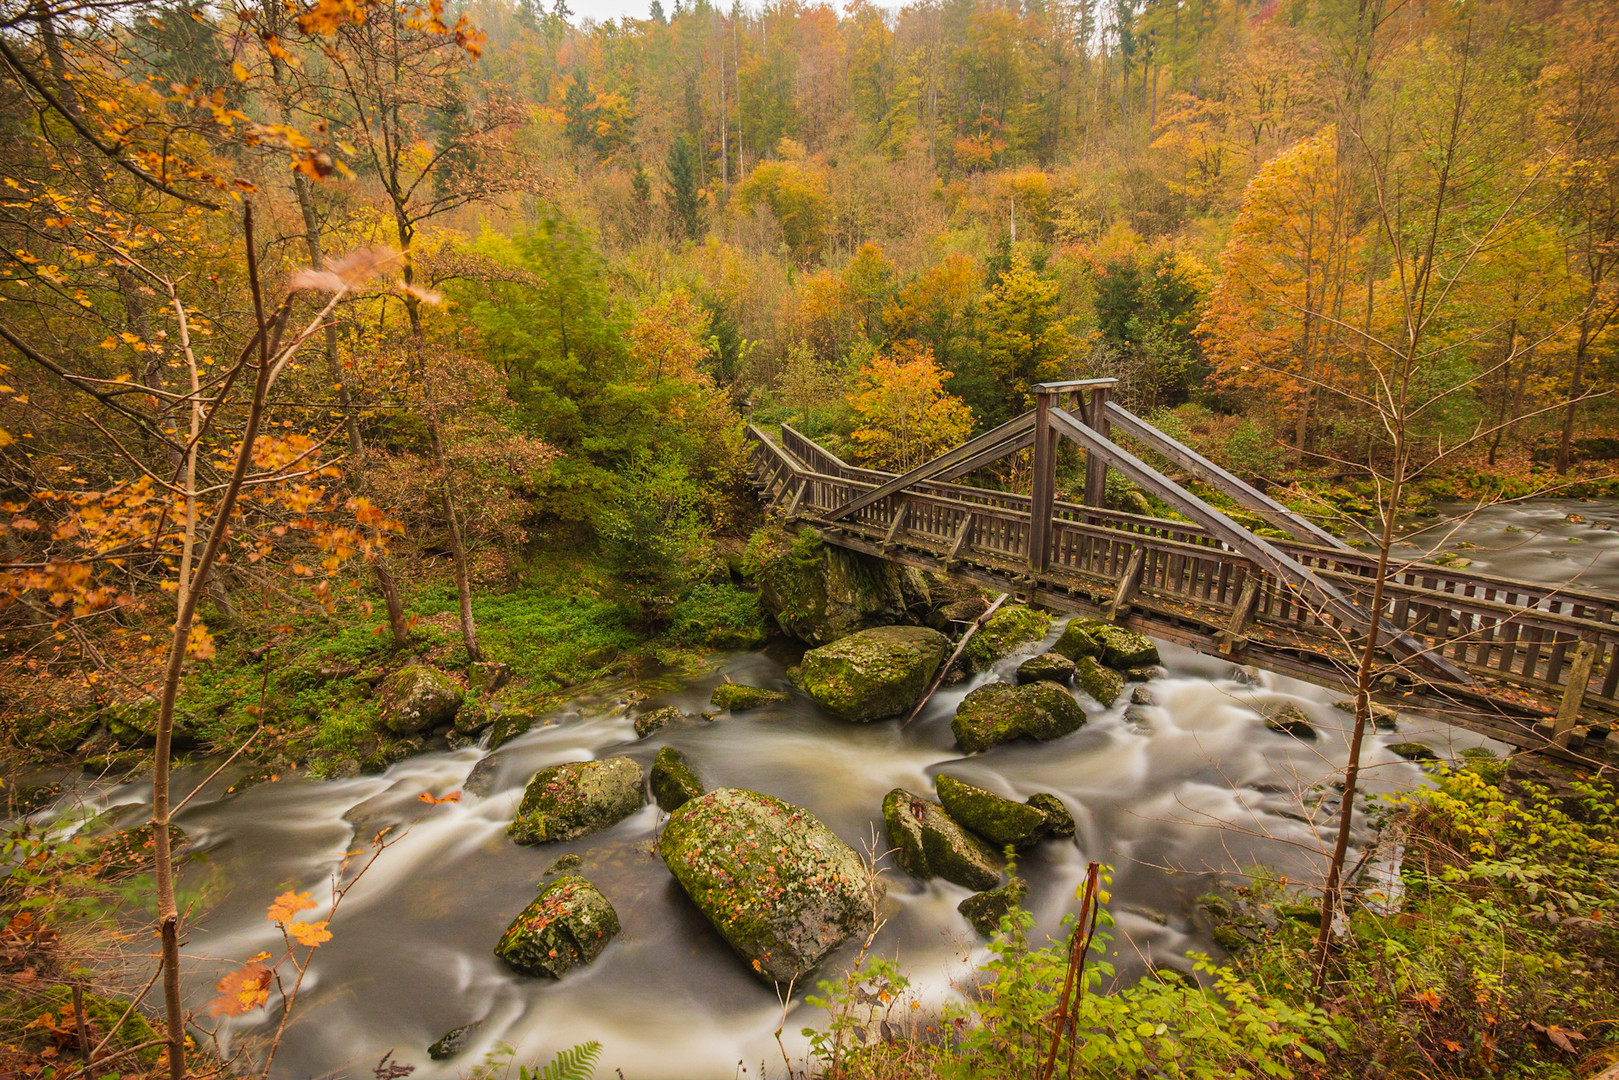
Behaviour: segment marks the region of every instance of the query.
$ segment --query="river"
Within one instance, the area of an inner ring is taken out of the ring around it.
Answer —
[[[806,807],[857,848],[881,831],[881,798],[896,785],[929,795],[940,771],[1017,798],[1053,791],[1076,816],[1077,836],[1038,845],[1022,862],[1039,931],[1056,935],[1090,859],[1114,866],[1115,961],[1127,979],[1149,962],[1184,967],[1188,949],[1219,954],[1194,918],[1194,899],[1226,875],[1263,862],[1296,881],[1311,878],[1336,818],[1313,808],[1348,756],[1347,714],[1331,707],[1338,694],[1267,673],[1244,678],[1226,662],[1164,645],[1165,676],[1150,683],[1154,705],[1102,707],[1080,695],[1091,719],[1078,733],[1050,743],[1008,745],[965,759],[954,748],[948,722],[965,693],[1053,641],[1060,622],[1047,640],[936,696],[915,723],[850,724],[828,716],[797,691],[788,707],[675,725],[637,742],[628,709],[610,700],[578,701],[497,752],[486,794],[428,808],[417,796],[457,791],[487,753],[475,748],[416,756],[375,777],[325,782],[288,778],[227,795],[216,782],[177,818],[193,842],[180,885],[194,906],[189,945],[193,998],[202,1007],[225,964],[281,947],[265,907],[287,889],[327,897],[342,861],[385,825],[409,826],[348,894],[313,962],[275,1068],[277,1077],[366,1076],[387,1052],[422,1078],[465,1075],[498,1042],[515,1047],[515,1062],[533,1064],[588,1038],[604,1043],[599,1075],[697,1080],[786,1074],[774,1037],[783,1010],[775,993],[755,979],[690,904],[651,850],[660,814],[650,805],[610,830],[572,843],[520,848],[503,835],[524,783],[541,766],[624,753],[648,767],[660,745],[679,747],[708,786],[746,786]],[[1443,543],[1485,568],[1519,577],[1619,588],[1619,532],[1610,532],[1597,505],[1569,500],[1490,509]],[[595,963],[556,982],[517,976],[492,955],[495,942],[558,856],[572,852],[618,911],[624,929]],[[922,884],[891,868],[886,922],[874,950],[899,961],[927,1003],[944,1002],[986,952],[955,906],[968,891],[939,881]],[[1420,739],[1446,757],[1472,746],[1506,747],[1441,723],[1403,718],[1400,732],[1368,739],[1366,789],[1377,794],[1420,785],[1423,772],[1385,749],[1389,742]],[[642,708],[671,704],[698,713],[721,678],[786,690],[794,650],[782,646],[723,656],[708,676],[655,695]],[[1265,730],[1260,708],[1290,701],[1308,714],[1321,736],[1308,742]],[[447,1062],[430,1062],[425,1048],[448,1029],[483,1020],[467,1051]],[[122,805],[139,818],[150,786],[135,784],[82,794],[96,808]],[[797,996],[782,1035],[796,1066],[806,1047],[797,1031],[824,1018]],[[272,1020],[264,1010],[226,1023],[225,1035],[264,1034]],[[828,958],[823,976],[845,969],[853,946]]]

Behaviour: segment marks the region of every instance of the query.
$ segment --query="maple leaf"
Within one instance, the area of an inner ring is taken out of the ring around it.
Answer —
[[[328,924],[325,920],[318,922],[294,922],[287,924],[287,931],[291,937],[299,943],[311,948],[317,947],[321,944],[332,939],[332,934],[326,930]]]
[[[461,798],[461,792],[458,790],[441,797],[436,797],[426,791],[418,795],[418,800],[431,805],[459,802]]]
[[[210,1015],[217,1017],[240,1016],[261,1006],[268,998],[271,970],[256,962],[250,962],[241,968],[227,974],[215,984],[219,995],[209,1004]]]
[[[309,893],[296,893],[289,891],[278,896],[275,902],[269,907],[267,916],[270,921],[280,923],[290,923],[297,913],[317,907]]]

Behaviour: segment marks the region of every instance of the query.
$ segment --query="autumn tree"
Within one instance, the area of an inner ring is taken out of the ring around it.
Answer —
[[[972,428],[972,412],[963,401],[945,392],[944,385],[950,373],[940,370],[928,348],[906,341],[873,356],[868,366],[856,375],[857,389],[848,396],[861,424],[852,434],[860,460],[878,467],[902,472],[964,440]]]

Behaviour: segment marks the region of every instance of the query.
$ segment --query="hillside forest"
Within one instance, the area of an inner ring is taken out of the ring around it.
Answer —
[[[244,751],[257,779],[375,773],[423,747],[379,729],[372,689],[407,652],[456,671],[483,661],[516,671],[511,696],[532,714],[588,687],[701,669],[712,650],[758,647],[770,624],[745,581],[761,564],[745,427],[790,424],[855,464],[900,471],[1026,411],[1037,381],[1111,376],[1122,404],[1356,542],[1441,500],[1611,494],[1619,418],[1619,2],[1589,0],[922,0],[906,5],[652,1],[645,17],[595,21],[528,0],[0,0],[0,710],[15,769],[71,761],[105,777],[155,768],[156,821],[167,822],[170,755]],[[974,483],[1027,489],[1028,453],[983,469]],[[164,955],[179,955],[173,883],[155,889]],[[6,789],[19,810],[52,796],[22,778]],[[1151,503],[1115,476],[1107,497],[1132,510]],[[1058,473],[1062,497],[1084,485],[1076,453]]]

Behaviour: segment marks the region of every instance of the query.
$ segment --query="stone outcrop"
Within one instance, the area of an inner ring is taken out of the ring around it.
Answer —
[[[711,702],[716,708],[733,711],[744,711],[763,707],[769,705],[786,703],[792,697],[788,693],[749,685],[722,681],[714,690],[711,696]]]
[[[1076,665],[1071,659],[1053,651],[1033,657],[1025,661],[1017,668],[1015,678],[1018,684],[1047,681],[1066,685],[1072,681]]]
[[[806,529],[795,536],[778,526],[766,526],[751,537],[744,562],[747,570],[759,584],[761,600],[784,633],[811,645],[824,645],[861,629],[900,623],[912,615],[921,616],[931,607],[929,584],[920,572],[881,559],[822,544],[814,530]]]
[[[685,803],[671,815],[658,841],[658,852],[687,895],[756,975],[768,981],[783,984],[795,979],[805,986],[804,977],[828,954],[851,935],[869,926],[873,911],[869,875],[858,854],[807,811],[763,794],[739,789],[719,789]]]
[[[660,749],[654,760],[650,773],[650,786],[654,800],[661,810],[671,813],[688,801],[706,793],[703,786],[680,752],[672,747],[666,746]]]
[[[1014,878],[1005,885],[996,889],[976,893],[961,901],[957,908],[980,935],[992,938],[999,929],[1002,918],[1021,902],[1027,891],[1026,883],[1018,878]]]
[[[620,930],[619,919],[610,902],[586,879],[577,875],[566,875],[545,886],[533,902],[512,922],[495,948],[496,955],[521,974],[560,978],[570,969],[593,962]]]
[[[428,665],[414,664],[401,668],[384,685],[380,719],[387,729],[401,735],[419,734],[453,722],[464,695],[459,685],[446,674]]]
[[[951,727],[958,744],[967,753],[977,752],[1022,737],[1045,741],[1071,733],[1086,723],[1085,713],[1066,688],[1051,682],[1038,682],[1021,686],[1005,683],[991,683],[973,690],[960,703]]]
[[[936,778],[936,789],[940,802],[950,817],[999,850],[1009,845],[1019,848],[1031,846],[1048,833],[1050,824],[1044,811],[1035,806],[1004,798],[984,789],[946,775]]]
[[[644,804],[645,779],[640,766],[628,757],[614,757],[601,760],[562,764],[538,771],[529,782],[507,834],[523,845],[569,840],[605,829],[633,813]]]
[[[889,844],[900,867],[913,876],[924,880],[937,877],[974,890],[992,889],[1000,883],[1002,862],[1000,856],[983,841],[965,829],[939,805],[903,789],[897,788],[888,793],[883,802],[883,812]]]
[[[671,706],[643,713],[634,719],[634,728],[637,738],[643,739],[671,723],[675,723],[686,719],[686,715],[678,708]]]
[[[805,653],[798,677],[805,691],[826,710],[846,720],[862,723],[899,715],[908,710],[926,690],[950,646],[946,636],[927,627],[894,626],[862,631]]]
[[[964,654],[973,671],[987,670],[994,662],[1010,654],[1020,646],[1040,639],[1048,632],[1052,619],[1048,613],[1021,605],[1010,605],[999,610],[982,625],[965,646]]]
[[[1106,708],[1110,707],[1122,692],[1125,684],[1124,676],[1099,662],[1091,656],[1081,656],[1075,661],[1074,684]]]

